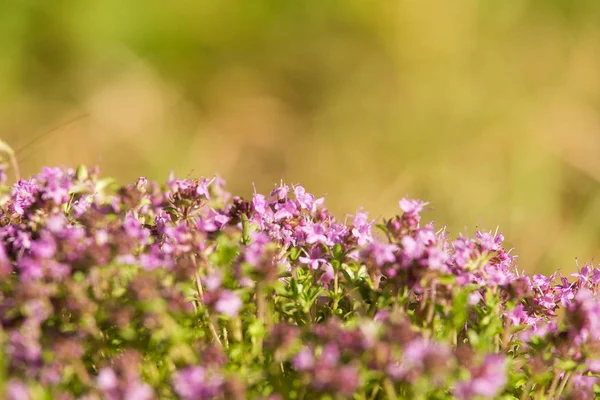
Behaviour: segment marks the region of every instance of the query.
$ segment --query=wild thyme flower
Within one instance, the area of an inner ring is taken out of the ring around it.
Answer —
[[[8,399],[50,398],[125,399],[181,398],[188,399],[328,397],[351,398],[530,398],[535,394],[552,398],[594,398],[600,371],[599,300],[600,268],[586,263],[576,274],[528,275],[521,272],[511,251],[504,248],[504,235],[480,230],[472,237],[452,238],[448,231],[420,221],[427,202],[403,199],[399,203],[401,214],[377,224],[363,209],[341,222],[328,211],[322,198],[307,192],[303,186],[279,183],[268,196],[255,192],[249,200],[226,193],[222,178],[178,179],[172,175],[164,185],[144,178],[125,186],[100,177],[97,169],[74,169],[46,168],[34,178],[21,180],[7,188],[0,175],[0,351],[6,355],[0,392]]]

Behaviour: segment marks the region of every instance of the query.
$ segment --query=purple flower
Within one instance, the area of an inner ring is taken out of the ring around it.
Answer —
[[[396,261],[396,257],[394,253],[398,251],[398,246],[394,244],[388,244],[377,241],[374,241],[369,245],[368,250],[373,258],[376,266],[380,267],[385,265],[387,263],[392,263]]]
[[[425,251],[425,243],[418,238],[414,238],[410,236],[405,236],[401,239],[402,249],[402,257],[407,261],[403,264],[408,264],[413,260],[418,259],[422,257]]]
[[[482,295],[477,291],[473,291],[475,292],[470,293],[468,297],[468,304],[472,306],[473,306],[480,303],[483,299]]]
[[[104,368],[99,371],[96,381],[98,388],[104,391],[111,391],[117,389],[119,383],[116,375],[114,371],[110,368]]]
[[[222,284],[222,277],[220,273],[216,272],[215,272],[203,279],[202,278],[202,282],[205,287],[207,291],[216,291],[220,289]]]
[[[7,400],[29,400],[30,398],[29,392],[26,386],[22,383],[18,381],[10,380],[6,385],[6,392]]]
[[[126,216],[123,224],[123,228],[126,234],[133,239],[137,240],[142,244],[146,242],[150,235],[149,231],[143,227],[137,218],[135,218],[131,212],[128,212]]]
[[[330,283],[334,280],[335,276],[335,272],[331,264],[329,263],[325,263],[320,269],[324,272],[323,273],[319,278],[318,282],[323,284],[326,290],[327,288],[328,291]]]
[[[211,209],[208,216],[204,218],[203,223],[203,229],[202,230],[208,232],[212,232],[216,231],[220,229],[229,222],[230,218],[226,215],[213,209]]]
[[[20,215],[24,215],[26,210],[30,208],[34,204],[37,194],[39,190],[37,186],[37,182],[35,179],[25,180],[21,179],[13,186],[12,191],[13,202],[10,206],[11,210]]]
[[[295,186],[294,188],[294,192],[296,199],[296,200],[302,209],[311,210],[313,206],[314,202],[314,197],[312,194],[306,193],[305,189],[301,186]]]
[[[45,167],[37,177],[37,181],[45,182],[42,192],[42,200],[52,200],[57,205],[61,205],[69,200],[69,191],[73,174],[73,170],[65,171],[59,168],[51,168]]]
[[[587,367],[590,372],[596,373],[600,372],[600,359],[596,358],[592,359],[588,359],[586,362]]]
[[[432,270],[440,271],[445,273],[447,270],[446,263],[449,257],[444,251],[435,247],[431,247],[426,250],[427,258],[426,265]]]
[[[328,343],[323,349],[320,358],[320,364],[327,366],[332,367],[336,366],[340,358],[340,351],[337,345],[333,343]]]
[[[353,236],[357,239],[357,244],[362,247],[373,240],[371,233],[371,229],[372,223],[369,223],[368,218],[368,213],[364,212],[358,211],[355,216],[352,223],[353,228],[351,232]]]
[[[147,383],[134,381],[129,383],[124,393],[123,400],[149,400],[154,398],[154,393],[150,385],[147,384]]]
[[[470,381],[461,383],[456,386],[455,395],[462,399],[470,399],[476,396],[482,396],[486,398],[494,398],[506,385],[507,381],[505,360],[503,356],[499,355],[488,355],[485,359],[482,366],[475,368],[471,371],[472,377]]]
[[[39,261],[30,257],[25,257],[17,260],[17,267],[20,273],[20,278],[24,281],[41,279],[44,274],[42,267],[41,261]]]
[[[11,331],[9,334],[9,342],[7,348],[7,352],[11,357],[31,363],[37,362],[41,358],[42,352],[42,348],[36,336],[36,331],[29,331],[29,330],[23,333],[16,331]]]
[[[311,244],[317,243],[321,243],[330,246],[334,244],[327,238],[326,234],[326,230],[325,226],[321,223],[312,223],[308,222],[307,226],[303,227],[303,230],[306,235],[306,243]]]
[[[199,183],[196,189],[196,194],[200,196],[204,196],[206,199],[210,199],[210,195],[208,187],[214,180],[215,178],[211,179],[213,180],[204,179]]]
[[[232,318],[236,317],[240,308],[241,308],[243,304],[240,298],[236,294],[231,291],[227,290],[221,291],[217,300],[215,304],[215,310],[219,313],[227,315]]]
[[[508,311],[505,315],[511,321],[512,325],[516,326],[524,324],[531,325],[535,324],[536,320],[529,315],[529,314],[525,312],[524,305],[519,303],[512,311]]]
[[[43,258],[52,258],[56,251],[56,243],[53,237],[46,233],[42,233],[40,238],[32,242],[31,247],[31,251],[36,257]]]
[[[294,217],[298,212],[296,204],[292,200],[286,199],[284,203],[276,203],[275,206],[276,211],[274,215],[274,221],[280,221],[284,219],[290,219]]]
[[[71,207],[73,214],[74,217],[79,218],[84,215],[87,210],[88,210],[90,206],[90,202],[89,197],[85,196],[80,199],[79,199],[74,202],[73,203]]]
[[[274,188],[270,195],[271,196],[276,196],[278,201],[284,200],[288,196],[289,190],[289,186],[286,185],[281,182],[279,187]]]
[[[343,224],[339,224],[335,223],[330,225],[326,233],[327,238],[330,243],[344,243],[345,238],[349,233],[348,228]]]
[[[174,382],[173,386],[176,393],[184,400],[198,400],[211,399],[217,397],[221,392],[224,381],[222,377],[217,373],[208,374],[204,367],[196,366],[183,369],[175,374]]]
[[[257,266],[260,262],[265,250],[265,245],[270,241],[268,236],[263,232],[253,232],[251,235],[252,242],[246,249],[244,256],[245,261],[251,265]]]
[[[169,268],[173,265],[165,252],[162,252],[158,245],[154,243],[146,253],[140,254],[139,258],[139,262],[142,267],[143,268],[148,271],[151,271],[162,267]]]
[[[294,358],[292,364],[294,368],[298,371],[305,371],[311,369],[314,365],[315,361],[314,359],[313,352],[307,348],[303,348]]]
[[[466,238],[461,237],[452,242],[452,246],[454,249],[454,260],[457,266],[461,268],[465,266],[470,259],[475,245],[473,241]]]
[[[41,299],[30,299],[25,304],[24,310],[26,314],[32,321],[36,321],[37,324],[41,323],[47,319],[52,315],[53,310],[51,305],[47,302]]]
[[[419,214],[428,203],[424,202],[420,200],[413,200],[404,198],[399,201],[399,207],[404,213],[408,215],[412,215]]]
[[[255,193],[253,196],[252,205],[252,207],[257,214],[261,216],[265,214],[267,210],[268,206],[268,204],[266,200],[264,195]]]
[[[345,396],[350,397],[358,388],[360,384],[360,379],[359,372],[355,366],[349,365],[343,365],[338,371],[336,379],[337,387],[337,391],[341,394]]]
[[[308,264],[311,269],[316,270],[320,268],[318,266],[328,264],[327,260],[323,256],[323,254],[319,246],[314,246],[306,253],[306,257],[304,256],[298,257],[299,261],[304,264]]]
[[[484,232],[478,231],[476,233],[476,237],[483,251],[496,251],[501,250],[502,246],[501,246],[504,239],[504,236],[501,234],[494,236],[489,232]]]

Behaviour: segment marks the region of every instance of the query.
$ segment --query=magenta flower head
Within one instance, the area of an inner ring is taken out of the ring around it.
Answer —
[[[371,232],[371,228],[373,223],[368,221],[368,213],[366,212],[358,211],[354,217],[352,225],[351,233],[357,240],[357,244],[362,247],[369,243],[373,240]]]
[[[219,313],[224,314],[232,318],[236,317],[240,309],[243,305],[242,301],[236,294],[231,291],[227,290],[221,291],[217,300],[215,304],[215,310]]]
[[[18,215],[24,215],[27,210],[35,203],[37,195],[39,191],[36,179],[25,180],[21,179],[12,187],[12,196],[13,198],[9,208]]]
[[[392,243],[384,243],[377,241],[373,241],[367,248],[367,250],[370,254],[374,261],[376,266],[379,267],[383,266],[387,263],[392,263],[396,261],[396,253],[399,249],[397,245]]]
[[[119,382],[116,374],[113,369],[109,368],[104,368],[99,371],[97,378],[97,387],[103,391],[112,391],[118,389]]]
[[[292,364],[294,368],[298,371],[305,371],[311,369],[314,365],[315,361],[313,353],[309,348],[303,348],[295,357]]]
[[[315,199],[313,195],[305,191],[304,187],[300,186],[294,186],[294,192],[296,200],[301,208],[307,210],[311,210],[313,206]]]
[[[186,368],[177,372],[175,376],[173,384],[175,392],[184,400],[205,400],[212,399],[218,396],[222,393],[224,381],[221,375],[215,372],[209,373],[204,367],[198,366]]]
[[[471,370],[472,377],[470,381],[462,383],[456,386],[455,395],[461,399],[470,399],[479,396],[486,398],[493,398],[507,385],[506,364],[505,356],[499,355],[488,355],[485,359],[482,365]]]
[[[123,397],[123,400],[150,400],[154,398],[154,393],[150,385],[146,383],[137,381],[133,381],[128,384]]]
[[[415,200],[403,198],[399,202],[399,206],[402,211],[407,215],[415,215],[421,213],[423,209],[429,203],[419,200]]]
[[[26,386],[22,383],[18,381],[9,381],[6,385],[6,396],[7,400],[30,400],[31,398],[28,390]]]

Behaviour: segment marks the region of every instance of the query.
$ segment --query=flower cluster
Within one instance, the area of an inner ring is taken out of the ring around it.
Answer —
[[[233,398],[296,399],[531,398],[593,399],[600,391],[600,269],[587,264],[571,275],[528,275],[519,270],[515,256],[504,248],[502,234],[482,231],[470,237],[451,238],[448,232],[420,221],[427,202],[401,199],[398,216],[382,221],[371,220],[363,209],[339,221],[327,210],[323,198],[317,198],[298,185],[278,184],[268,196],[256,193],[248,200],[226,193],[223,179],[170,179],[164,185],[143,179],[124,186],[100,177],[97,169],[46,168],[33,178],[8,186],[1,173],[0,190],[0,396],[12,400],[47,398],[67,399],[226,399]]]

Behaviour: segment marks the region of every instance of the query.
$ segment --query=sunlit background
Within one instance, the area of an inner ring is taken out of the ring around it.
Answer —
[[[45,165],[99,164],[105,173],[126,181],[142,175],[164,181],[172,169],[181,176],[224,176],[231,191],[247,196],[252,193],[252,181],[264,193],[282,178],[291,183],[301,183],[314,193],[327,195],[329,206],[340,218],[364,205],[372,217],[391,216],[398,212],[397,200],[406,195],[431,201],[432,210],[424,215],[455,234],[499,226],[520,259],[520,266],[528,271],[575,270],[575,257],[582,263],[600,255],[600,0],[520,0],[486,1],[371,0],[320,1],[230,0],[129,1],[117,0],[66,1],[3,1],[0,10],[0,136],[16,149],[22,175],[31,175]]]

